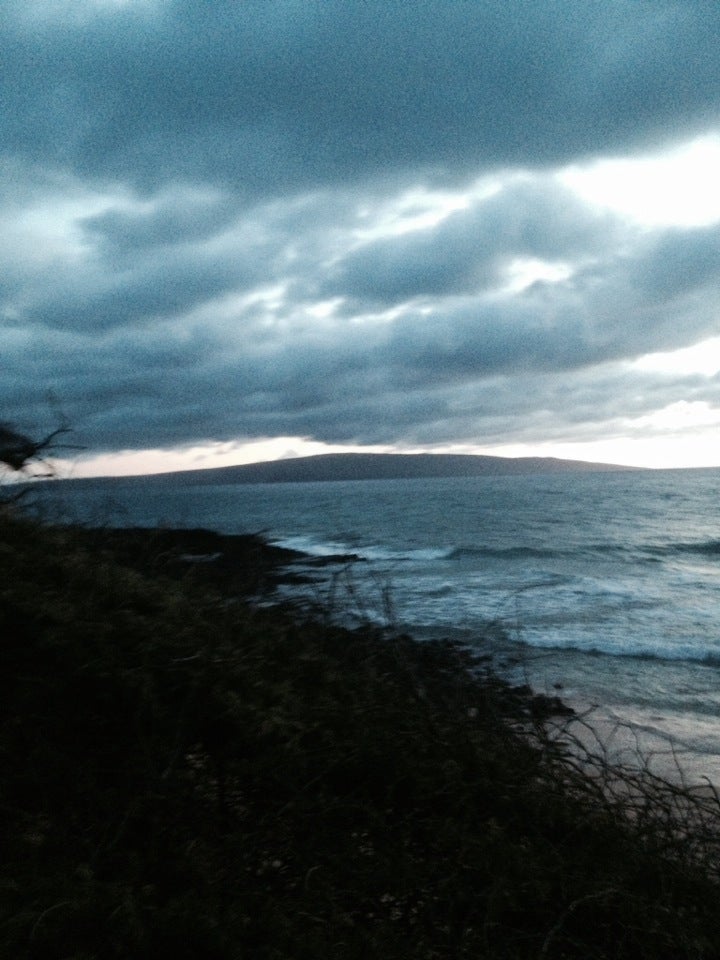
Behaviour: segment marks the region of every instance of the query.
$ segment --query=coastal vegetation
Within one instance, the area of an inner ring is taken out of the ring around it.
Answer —
[[[225,538],[203,531],[73,529],[42,524],[8,505],[0,512],[0,736],[1,780],[0,955],[23,960],[171,957],[175,960],[429,958],[719,958],[718,914],[720,837],[717,796],[661,781],[642,768],[624,771],[562,732],[562,704],[501,681],[480,656],[449,642],[422,642],[371,626],[350,630],[287,605],[264,604],[291,557],[254,537]]]

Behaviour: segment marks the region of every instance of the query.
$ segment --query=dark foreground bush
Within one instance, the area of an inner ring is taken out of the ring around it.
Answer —
[[[111,549],[7,515],[0,519],[0,740],[2,833],[0,955],[23,960],[156,957],[261,960],[337,958],[710,958],[720,956],[714,808],[670,787],[637,779],[619,790],[616,771],[581,764],[542,732],[540,702],[493,679],[457,647],[301,622],[286,612],[261,610],[208,583],[133,569],[132,557],[114,558]]]

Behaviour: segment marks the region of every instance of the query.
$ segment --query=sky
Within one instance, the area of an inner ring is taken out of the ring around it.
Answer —
[[[716,0],[228,0],[2,0],[0,43],[0,420],[37,437],[68,421],[77,450],[62,456],[61,466],[75,476],[208,467],[334,450],[425,451],[554,456],[655,467],[720,465],[720,6]]]

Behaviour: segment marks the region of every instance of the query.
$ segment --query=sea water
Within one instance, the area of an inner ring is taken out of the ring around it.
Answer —
[[[681,750],[696,758],[720,758],[720,470],[676,470],[491,477],[242,485],[193,485],[185,480],[98,480],[47,485],[46,494],[66,519],[129,525],[205,526],[225,533],[262,532],[272,541],[314,556],[352,555],[358,559],[333,567],[307,567],[307,584],[285,589],[330,606],[338,617],[386,623],[420,637],[455,636],[489,654],[511,677],[578,703],[596,703],[648,733],[671,733]]]

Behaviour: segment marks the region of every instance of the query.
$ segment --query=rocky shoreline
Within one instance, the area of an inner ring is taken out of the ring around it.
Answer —
[[[79,528],[79,535],[92,548],[111,552],[120,562],[148,572],[160,573],[176,578],[188,578],[214,585],[225,592],[243,596],[263,591],[271,591],[277,584],[300,582],[305,576],[298,566],[320,568],[356,562],[361,558],[353,554],[344,554],[316,557],[270,543],[262,533],[224,534],[202,528],[185,528],[110,527],[106,528]]]

